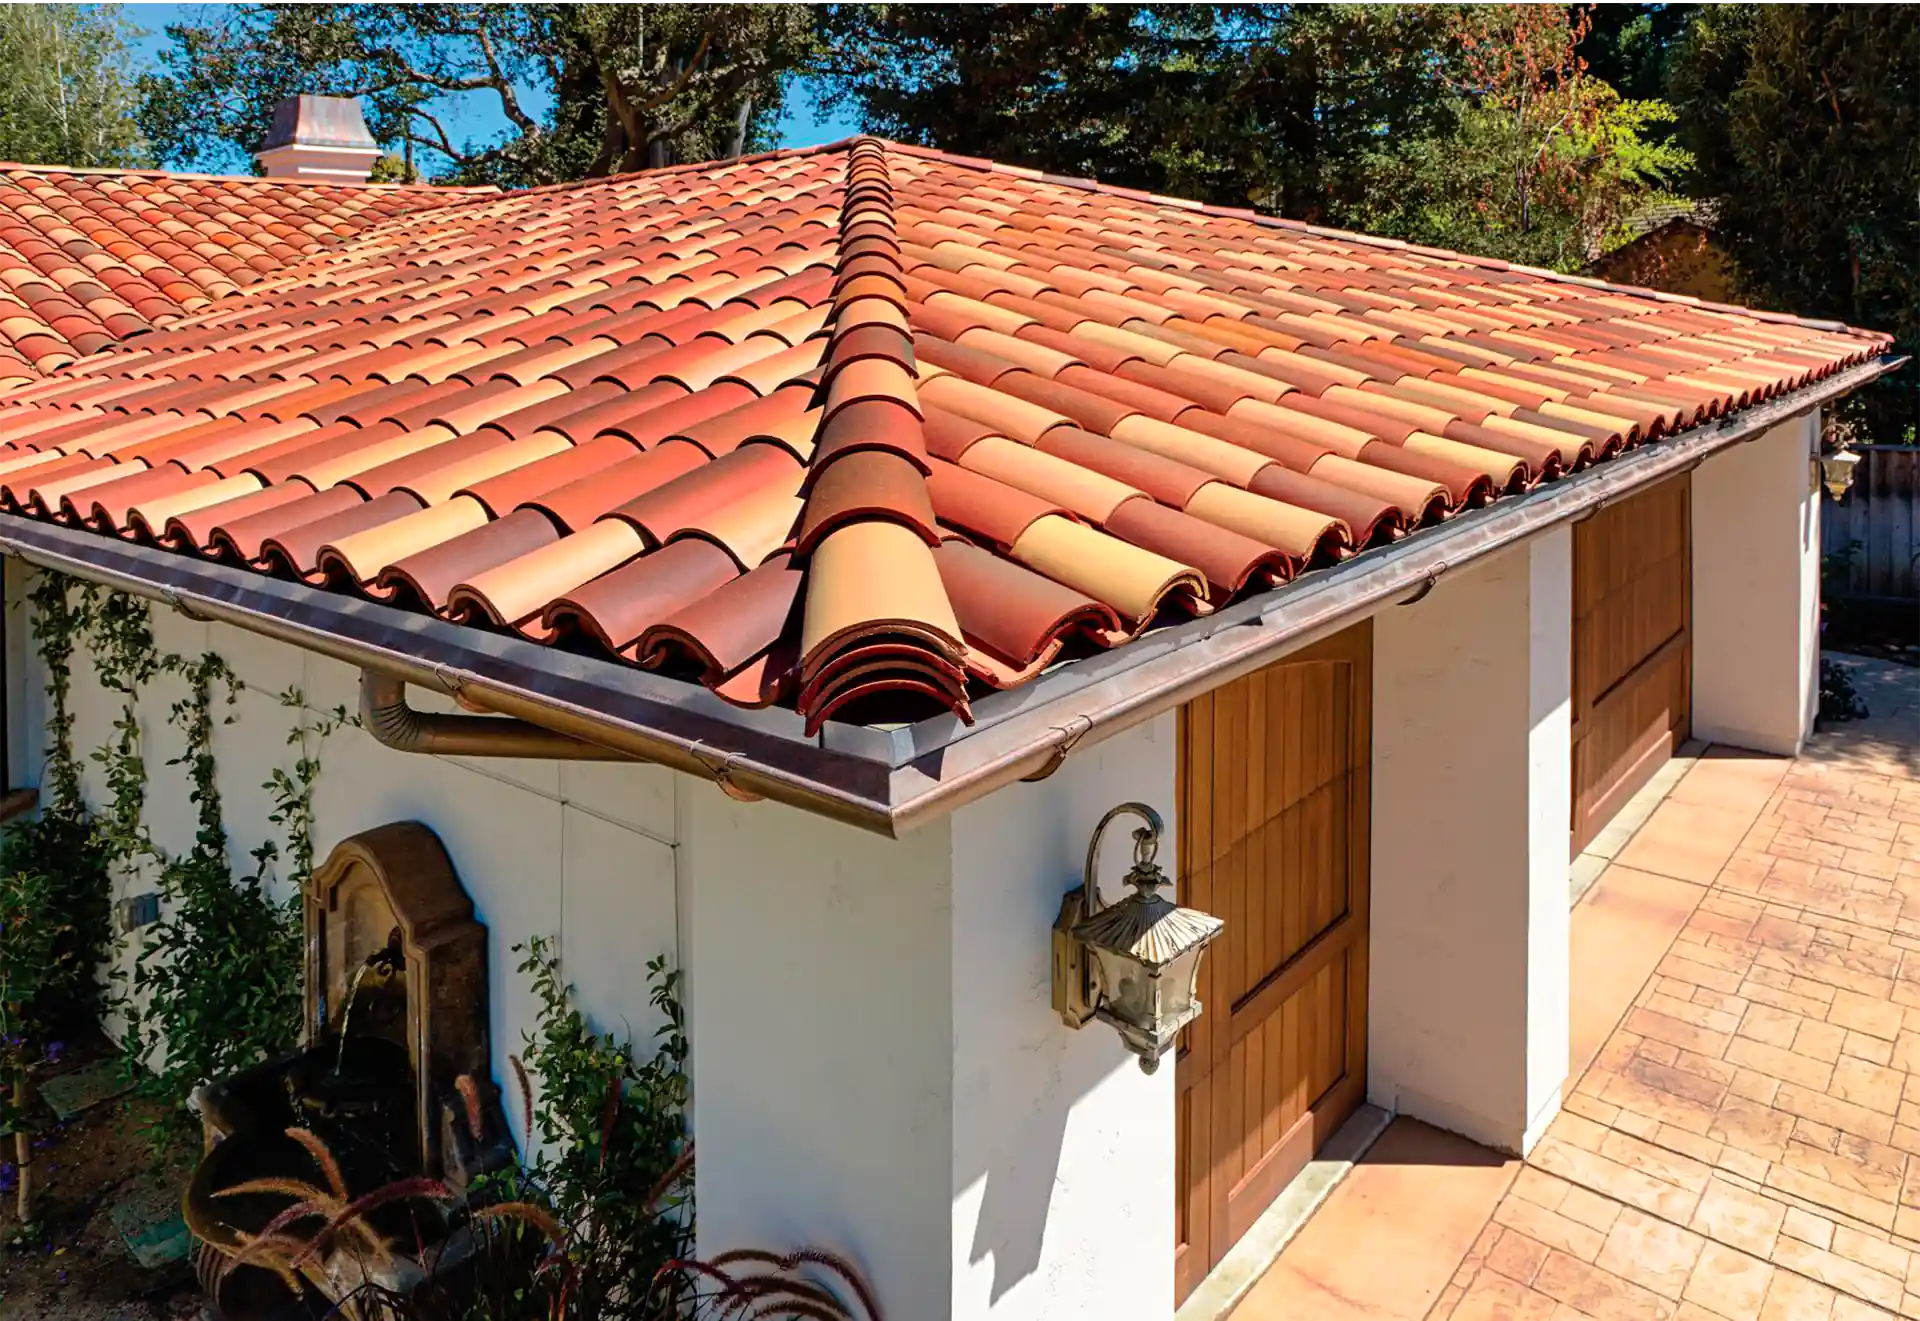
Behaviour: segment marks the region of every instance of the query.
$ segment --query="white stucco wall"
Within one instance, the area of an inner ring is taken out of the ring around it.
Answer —
[[[496,1081],[511,1087],[507,1056],[518,1051],[537,1010],[510,945],[535,933],[557,937],[564,974],[576,984],[581,1006],[598,1028],[630,1036],[646,1051],[658,1022],[648,1005],[646,961],[658,953],[679,959],[676,883],[677,798],[681,777],[653,765],[422,757],[385,749],[357,728],[345,728],[324,742],[314,801],[317,857],[348,835],[394,820],[419,819],[437,832],[489,933],[490,1017]],[[151,614],[157,648],[191,656],[217,650],[247,686],[214,741],[230,854],[238,875],[252,870],[249,853],[271,833],[272,797],[264,786],[274,767],[291,767],[296,752],[285,741],[297,718],[276,697],[297,686],[315,709],[358,708],[358,672],[351,667],[224,626],[194,622],[158,606]],[[184,748],[184,738],[167,723],[168,706],[186,693],[177,677],[158,676],[139,702],[149,781],[145,820],[160,847],[177,853],[191,846],[197,820],[183,769],[165,764]],[[38,784],[43,764],[44,679],[36,654],[24,641],[28,610],[23,604],[8,624],[14,709],[15,777]],[[119,702],[76,657],[72,697],[76,747],[82,754],[108,741]],[[98,764],[84,762],[85,792],[95,805],[106,800]],[[23,603],[26,581],[16,568],[9,580],[9,600]],[[152,889],[149,878],[121,884],[122,895]],[[411,699],[426,709],[454,709],[414,691]],[[131,967],[132,942],[123,949],[122,967]],[[519,1105],[507,1105],[517,1133]]]
[[[1569,968],[1567,882],[1570,800],[1571,532],[1564,527],[1444,579],[1423,601],[1375,616],[1369,1016],[1369,1096],[1376,1103],[1505,1150],[1524,1151],[1556,1110],[1567,1059]]]
[[[1001,791],[952,817],[954,1134],[952,1232],[954,1317],[1017,1321],[1167,1317],[1173,1311],[1175,1219],[1175,1063],[1170,1056],[1148,1077],[1110,1029],[1096,1022],[1075,1033],[1052,1012],[1049,932],[1063,892],[1078,883],[1090,834],[1105,811],[1126,800],[1143,801],[1159,811],[1169,830],[1158,857],[1169,876],[1177,872],[1177,717],[1171,714],[1070,758],[1050,780]],[[1103,895],[1121,898],[1135,818],[1117,820],[1103,842]]]
[[[1692,475],[1693,615],[1693,732],[1699,738],[1765,752],[1794,755],[1810,731],[1818,702],[1820,507],[1810,468],[1819,433],[1819,416],[1816,412],[1789,421],[1707,460]]]
[[[1070,758],[1049,781],[1012,787],[894,842],[871,837],[772,804],[737,805],[714,791],[688,796],[682,847],[695,946],[693,1006],[700,1251],[811,1243],[850,1254],[870,1272],[890,1316],[1021,1321],[1168,1317],[1173,1309],[1173,1068],[1148,1078],[1105,1026],[1070,1032],[1050,1010],[1050,930],[1062,894],[1078,882],[1086,841],[1101,814],[1123,800],[1145,799],[1173,821],[1174,727],[1171,715]],[[1106,865],[1122,871],[1120,831]]]

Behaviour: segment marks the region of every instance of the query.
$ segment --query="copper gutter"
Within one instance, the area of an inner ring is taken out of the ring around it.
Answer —
[[[1885,357],[1409,537],[1201,619],[1151,632],[1127,646],[1068,665],[976,704],[974,728],[945,715],[892,731],[834,723],[808,738],[796,712],[734,708],[704,687],[169,551],[13,515],[0,514],[0,554],[173,606],[191,618],[220,622],[353,665],[367,676],[365,699],[379,718],[368,725],[410,750],[652,761],[716,783],[738,799],[767,798],[882,834],[896,836],[1010,783],[1051,773],[1068,754],[1127,730],[1406,598],[1424,594],[1440,577],[1599,508],[1854,390],[1906,361]],[[520,732],[485,717],[427,715],[404,707],[405,683],[450,695],[464,706],[539,728]],[[540,751],[489,752],[497,739]]]

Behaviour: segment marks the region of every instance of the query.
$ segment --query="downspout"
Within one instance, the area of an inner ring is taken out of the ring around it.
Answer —
[[[539,759],[626,761],[639,760],[631,754],[510,717],[419,712],[408,704],[404,680],[368,667],[362,667],[360,716],[363,726],[382,746],[405,753]]]

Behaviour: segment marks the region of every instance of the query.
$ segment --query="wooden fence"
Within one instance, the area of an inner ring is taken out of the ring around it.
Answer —
[[[1861,456],[1851,488],[1842,502],[1823,495],[1822,530],[1823,552],[1830,557],[1846,557],[1844,573],[1833,567],[1827,580],[1831,592],[1849,598],[1920,599],[1920,447],[1869,445],[1858,448]]]

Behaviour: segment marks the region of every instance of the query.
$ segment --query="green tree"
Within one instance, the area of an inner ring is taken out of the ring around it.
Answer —
[[[1373,180],[1416,156],[1422,144],[1444,140],[1457,129],[1460,105],[1437,79],[1454,60],[1442,8],[1421,5],[1347,4],[1322,6],[1279,5],[1228,11],[1217,55],[1222,76],[1218,93],[1193,109],[1194,122],[1208,124],[1212,145],[1238,177],[1233,204],[1250,205],[1295,219],[1351,226],[1363,212]]]
[[[132,117],[135,102],[128,41],[135,33],[118,5],[21,4],[0,6],[0,158],[15,162],[95,167],[135,167],[150,163],[146,145]]]
[[[1604,4],[1571,7],[1572,14],[1586,17],[1590,29],[1580,51],[1591,74],[1613,87],[1623,98],[1645,100],[1664,98],[1673,64],[1704,4]]]
[[[1920,342],[1920,208],[1920,12],[1909,6],[1710,6],[1697,21],[1675,65],[1673,93],[1684,139],[1695,155],[1694,192],[1716,206],[1716,236],[1726,248],[1750,299],[1785,310],[1890,331],[1910,353]],[[1861,419],[1873,439],[1896,440],[1911,433],[1920,404],[1920,385],[1912,365],[1861,397]]]
[[[1066,174],[1312,219],[1339,218],[1357,200],[1375,160],[1448,126],[1453,108],[1430,84],[1440,29],[1437,10],[1381,4],[1314,6],[960,5],[836,5],[827,12],[821,72],[829,103],[854,109],[867,129],[885,136]]]
[[[376,141],[444,160],[446,181],[540,184],[674,163],[730,156],[768,146],[783,107],[785,76],[812,55],[813,18],[798,5],[443,4],[361,5],[238,4],[213,10],[200,22],[170,25],[158,72],[142,78],[140,120],[164,160],[177,166],[234,165],[264,138],[275,104],[300,92],[359,97]],[[491,97],[510,127],[491,142],[456,139],[446,113],[456,97]]]
[[[1586,72],[1580,52],[1587,19],[1563,7],[1338,5],[1334,6],[835,6],[828,14],[823,72],[830,101],[853,107],[871,131],[969,154],[1566,269],[1584,264],[1685,165],[1684,153],[1662,141],[1670,115],[1662,102],[1624,98]]]
[[[1396,159],[1379,162],[1368,204],[1356,216],[1362,227],[1431,244],[1563,270],[1577,269],[1621,237],[1624,224],[1650,204],[1665,199],[1690,162],[1685,150],[1664,140],[1674,112],[1663,101],[1623,99],[1610,85],[1589,75],[1581,51],[1586,33],[1586,16],[1553,6],[1473,6],[1444,11],[1450,54],[1443,66],[1446,91],[1458,107],[1452,130],[1413,144]]]

